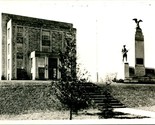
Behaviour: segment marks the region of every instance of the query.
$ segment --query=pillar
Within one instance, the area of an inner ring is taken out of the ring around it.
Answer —
[[[49,57],[45,56],[45,79],[48,79],[48,58]]]
[[[144,52],[144,37],[142,31],[143,30],[139,27],[136,28],[135,39],[135,76],[139,76],[137,77],[142,76],[146,75],[145,74],[145,67]]]
[[[129,77],[129,64],[128,63],[124,63],[124,79],[130,78]]]

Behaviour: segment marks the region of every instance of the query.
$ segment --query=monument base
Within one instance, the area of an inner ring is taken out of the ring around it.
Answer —
[[[139,84],[143,83],[148,84],[153,83],[154,85],[155,81],[155,78],[145,77],[135,77],[131,78],[131,77],[127,79],[124,79],[124,83],[139,83]]]
[[[155,74],[154,77],[149,77],[147,73],[148,71],[146,73],[146,70],[144,66],[142,65],[136,65],[135,67],[135,72],[134,70],[133,68],[131,71],[131,66],[130,68],[128,63],[124,63],[124,83],[155,83]],[[151,69],[150,71],[152,71]],[[134,71],[135,73],[134,75]]]
[[[135,76],[140,77],[145,76],[145,67],[142,65],[136,65],[135,68]]]
[[[124,63],[124,79],[126,79],[130,77],[129,74],[129,64],[128,63]]]

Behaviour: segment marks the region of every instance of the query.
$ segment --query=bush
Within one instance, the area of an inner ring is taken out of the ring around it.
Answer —
[[[91,100],[90,102],[89,96],[86,91],[87,90],[81,89],[83,83],[77,82],[69,82],[59,81],[61,82],[56,82],[52,85],[53,87],[53,91],[55,91],[55,94],[60,101],[62,103],[67,106],[65,107],[68,109],[72,108],[73,112],[77,113],[79,111],[77,110],[88,108],[91,104]]]

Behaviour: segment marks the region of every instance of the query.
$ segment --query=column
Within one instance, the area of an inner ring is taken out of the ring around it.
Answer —
[[[129,77],[129,64],[128,63],[124,63],[124,79],[130,78]]]
[[[48,79],[48,58],[49,57],[45,56],[45,79]]]
[[[137,27],[136,29],[135,38],[135,76],[139,76],[137,77],[142,76],[146,75],[145,74],[145,67],[144,52],[144,37],[142,31],[142,29]]]

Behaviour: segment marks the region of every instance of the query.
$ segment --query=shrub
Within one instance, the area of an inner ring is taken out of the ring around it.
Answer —
[[[89,95],[85,93],[87,93],[85,89],[81,89],[83,85],[82,84],[84,83],[76,82],[69,82],[59,81],[61,82],[56,82],[52,85],[53,87],[53,92],[54,90],[57,97],[60,101],[61,102],[65,105],[66,105],[66,108],[69,109],[74,110],[72,111],[76,113],[79,111],[77,110],[88,108],[91,104],[91,100],[90,102]]]

